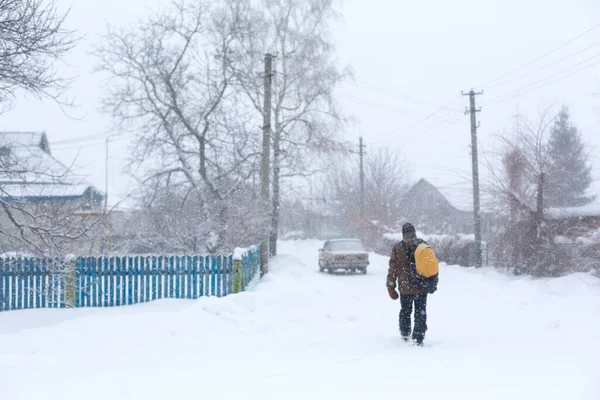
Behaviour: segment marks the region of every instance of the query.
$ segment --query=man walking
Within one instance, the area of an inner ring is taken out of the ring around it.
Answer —
[[[411,335],[411,315],[414,307],[414,328],[412,331],[412,339],[416,345],[422,346],[427,329],[427,314],[426,310],[427,300],[427,291],[416,285],[411,277],[412,271],[415,267],[414,253],[418,245],[426,242],[417,238],[415,227],[408,222],[403,225],[402,230],[403,240],[394,245],[389,262],[389,266],[386,284],[389,295],[394,301],[399,298],[398,294],[396,290],[396,284],[399,283],[401,308],[399,316],[399,327],[401,335],[404,341],[407,341]]]

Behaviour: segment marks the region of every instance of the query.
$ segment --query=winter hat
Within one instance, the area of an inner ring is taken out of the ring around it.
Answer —
[[[414,225],[408,222],[402,226],[402,235],[413,232],[414,234],[416,231]]]

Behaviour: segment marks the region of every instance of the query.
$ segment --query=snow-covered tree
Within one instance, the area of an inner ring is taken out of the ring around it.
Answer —
[[[242,185],[224,201],[227,207],[226,233],[220,248],[215,247],[218,232],[212,230],[211,219],[205,214],[209,209],[188,185],[166,185],[160,180],[156,180],[157,186],[142,185],[139,189],[140,194],[137,200],[137,206],[123,217],[126,221],[121,229],[120,236],[114,243],[115,251],[121,253],[180,253],[195,254],[214,253],[218,251],[231,251],[236,247],[249,246],[258,243],[261,236],[267,233],[261,229],[265,221],[257,221],[256,218],[260,218],[258,196],[254,186]]]
[[[563,106],[550,132],[548,143],[548,153],[550,161],[544,195],[547,205],[554,207],[578,206],[593,200],[584,196],[592,181],[591,172],[591,166],[588,161],[585,146],[577,129],[571,122],[568,109]]]
[[[106,111],[111,114],[119,130],[133,133],[135,140],[130,161],[130,172],[136,172],[145,188],[156,188],[160,193],[185,192],[185,197],[194,196],[194,201],[188,200],[186,204],[195,204],[195,219],[204,218],[204,245],[212,251],[219,251],[226,246],[231,212],[237,206],[230,202],[257,172],[260,144],[253,113],[249,113],[240,94],[231,84],[234,80],[232,64],[236,58],[235,44],[238,37],[250,28],[244,8],[231,1],[179,1],[152,14],[138,24],[122,28],[110,28],[97,52],[99,59],[98,69],[108,75],[107,87],[109,91],[104,101]],[[247,203],[253,201],[252,195],[240,200]]]
[[[276,248],[281,198],[281,179],[311,174],[316,170],[311,154],[340,148],[339,135],[345,119],[332,94],[339,84],[350,75],[348,69],[340,69],[335,58],[335,49],[331,36],[331,24],[339,15],[335,8],[336,0],[262,0],[254,3],[249,0],[228,0],[232,3],[242,4],[252,28],[252,34],[240,36],[238,55],[235,65],[236,83],[246,95],[259,115],[263,113],[263,80],[257,78],[257,72],[262,70],[264,52],[276,55],[273,61],[272,110],[273,119],[272,140],[272,223],[269,249],[276,255]]]
[[[400,201],[407,190],[410,178],[406,161],[397,153],[388,149],[373,149],[364,155],[364,187],[362,211],[361,216],[361,195],[360,168],[357,154],[352,154],[353,160],[340,157],[332,160],[323,188],[327,196],[339,202],[338,211],[343,217],[346,232],[362,237],[368,241],[375,240],[367,237],[371,231],[379,233],[384,226],[393,227],[401,218]]]
[[[561,233],[548,217],[548,209],[553,206],[571,206],[581,204],[583,200],[582,196],[589,183],[589,171],[584,153],[584,147],[575,128],[569,122],[568,112],[563,108],[558,115],[552,114],[551,109],[546,109],[537,121],[532,121],[522,116],[517,116],[513,134],[502,137],[503,146],[497,159],[498,163],[490,166],[491,180],[487,190],[495,201],[500,228],[493,242],[494,253],[499,263],[513,268],[517,272],[523,272],[535,275],[557,275],[569,269],[572,264],[567,251],[555,243],[555,236]]]
[[[29,154],[21,148],[22,143],[13,143],[2,138],[0,142],[0,251],[22,251],[47,256],[59,256],[73,249],[74,243],[86,237],[98,220],[74,215],[80,205],[69,201],[41,201],[44,191],[30,189],[42,187],[41,182],[50,183],[58,187],[67,187],[74,182],[66,177],[73,171],[61,165],[57,170],[58,161],[50,159],[50,164],[44,164],[37,154]],[[50,99],[62,106],[71,104],[62,98],[65,90],[69,87],[70,79],[60,74],[56,68],[57,62],[63,59],[76,44],[78,40],[76,33],[64,28],[68,13],[60,13],[55,0],[2,0],[0,4],[0,102],[1,112],[5,112],[19,94],[33,95],[40,99]],[[38,201],[27,201],[32,197],[37,197]]]
[[[217,248],[225,243],[228,214],[235,210],[226,204],[241,187],[257,177],[263,108],[263,62],[265,53],[275,53],[272,106],[274,122],[272,140],[272,205],[262,205],[272,210],[262,214],[272,217],[271,249],[275,252],[280,196],[280,180],[284,177],[311,173],[313,150],[328,150],[338,144],[334,139],[343,120],[331,93],[346,74],[338,69],[330,36],[330,22],[336,15],[332,0],[291,1],[267,0],[256,2],[249,0],[194,1],[180,0],[136,25],[122,29],[110,28],[98,53],[100,60],[99,70],[108,73],[110,93],[105,100],[106,109],[114,118],[121,130],[133,131],[136,137],[130,171],[142,171],[144,181],[163,179],[163,185],[187,185],[203,206],[205,216],[213,221],[210,230],[218,235]]]
[[[499,215],[504,215],[500,220],[500,229],[494,240],[495,255],[502,264],[511,266],[517,271],[524,271],[535,274],[543,273],[544,268],[552,267],[552,252],[548,251],[551,241],[545,220],[545,206],[544,195],[547,175],[550,164],[547,142],[548,131],[554,120],[550,109],[546,109],[536,122],[519,115],[516,118],[513,135],[500,138],[503,145],[498,158],[498,163],[489,165],[491,180],[486,189],[492,196]]]
[[[65,104],[60,98],[64,91],[69,86],[70,80],[56,72],[56,61],[60,60],[74,47],[78,40],[73,31],[67,30],[64,26],[68,13],[59,13],[55,0],[1,0],[0,5],[0,36],[2,40],[0,48],[0,103],[4,105],[13,101],[20,90],[41,98],[50,98],[60,103]]]

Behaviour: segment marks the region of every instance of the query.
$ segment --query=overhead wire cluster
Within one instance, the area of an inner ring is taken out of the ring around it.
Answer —
[[[561,50],[574,45],[581,39],[600,29],[600,23],[569,39],[548,51],[523,64],[484,83],[480,86],[489,89],[494,89],[503,86],[531,77],[518,87],[501,94],[485,100],[487,106],[510,100],[519,95],[536,90],[578,74],[600,64],[600,53],[599,48],[600,40],[554,60],[548,58]],[[530,67],[534,69],[516,76],[513,75]],[[596,50],[591,55],[589,50]],[[545,62],[539,66],[540,60]],[[585,58],[579,59],[582,54]],[[541,73],[549,70],[549,73]],[[561,67],[557,71],[556,67]]]
[[[598,30],[600,23],[578,34],[546,52],[477,86],[486,90],[496,91],[498,88],[509,87],[505,92],[483,100],[485,107],[513,99],[522,94],[536,90],[578,74],[600,64],[600,40],[584,47],[570,52],[557,59],[550,59],[554,55],[561,55],[560,50],[567,49],[577,44],[581,39]],[[382,103],[377,103],[353,96],[344,95],[340,97],[359,103],[380,109],[419,119],[393,131],[394,137],[410,135],[411,140],[422,140],[455,124],[462,124],[462,110],[456,106],[461,100],[460,93],[456,93],[441,105],[431,101],[364,82],[358,82],[356,85],[362,88],[398,98],[405,102],[421,106],[437,106],[434,112],[426,113],[413,109],[398,109],[393,105]],[[509,85],[519,81],[522,83],[516,88],[511,89]]]
[[[582,72],[600,64],[600,40],[559,58],[540,65],[539,61],[547,61],[550,56],[558,54],[560,50],[568,48],[575,44],[581,39],[600,28],[599,23],[540,55],[479,85],[479,88],[494,90],[519,81],[524,82],[518,87],[484,100],[485,107],[513,99],[518,95],[539,89]],[[422,140],[453,125],[463,124],[463,110],[458,106],[462,99],[458,91],[441,104],[437,102],[415,96],[387,87],[383,87],[363,81],[347,82],[362,91],[370,91],[400,100],[414,108],[400,108],[384,99],[373,101],[361,96],[342,93],[337,97],[359,104],[408,117],[413,117],[418,120],[394,130],[388,134],[410,134],[411,140]],[[53,142],[53,147],[59,150],[75,149],[103,145],[107,139],[113,142],[131,138],[128,134],[102,132],[79,137]],[[577,56],[588,55],[582,59],[577,59]],[[592,50],[597,50],[590,55]]]
[[[115,133],[102,132],[88,135],[86,135],[74,138],[61,140],[52,142],[52,150],[66,150],[79,149],[89,147],[93,147],[105,144],[107,140],[114,142],[131,138],[128,134]]]
[[[494,96],[483,101],[486,106],[497,104],[513,99],[525,93],[537,90],[590,69],[600,63],[600,41],[583,43],[581,39],[598,30],[599,23],[538,56],[477,86],[491,91]],[[460,101],[462,96],[458,94],[451,96],[447,101],[440,105],[430,101],[363,82],[359,82],[359,87],[398,98],[405,102],[421,108],[435,106],[435,111],[423,115],[420,111],[402,109],[400,113],[392,106],[385,104],[362,101],[363,104],[384,110],[389,109],[402,115],[418,117],[416,121],[394,131],[394,137],[408,138],[412,141],[425,139],[433,134],[441,132],[450,125],[458,123],[462,117],[462,110],[457,110],[456,103]],[[463,190],[465,195],[471,192],[470,186],[463,188],[453,188],[453,191]],[[351,98],[347,96],[342,96],[352,101],[361,102],[361,99]],[[499,94],[494,94],[499,89]]]

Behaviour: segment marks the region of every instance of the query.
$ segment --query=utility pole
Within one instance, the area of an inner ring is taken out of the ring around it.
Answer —
[[[468,95],[470,99],[470,108],[465,111],[465,115],[470,113],[471,125],[471,153],[472,159],[473,193],[474,219],[475,243],[475,267],[478,268],[482,267],[481,227],[480,206],[479,178],[478,165],[477,140],[477,129],[479,125],[476,120],[476,112],[480,112],[482,109],[476,109],[475,104],[475,96],[483,93],[483,91],[475,93],[472,88],[468,93],[460,92],[464,96]]]
[[[363,143],[362,135],[359,139],[359,146],[360,168],[360,213],[361,221],[364,216],[364,164],[363,160],[364,156],[364,151],[362,150],[366,147]]]
[[[261,278],[268,273],[269,253],[269,242],[271,226],[269,194],[270,176],[270,150],[271,128],[271,115],[272,71],[272,62],[273,54],[267,53],[264,57],[264,95],[262,153],[261,162],[261,196],[265,210],[265,220],[269,228],[261,244],[260,249],[261,264],[260,273]]]

